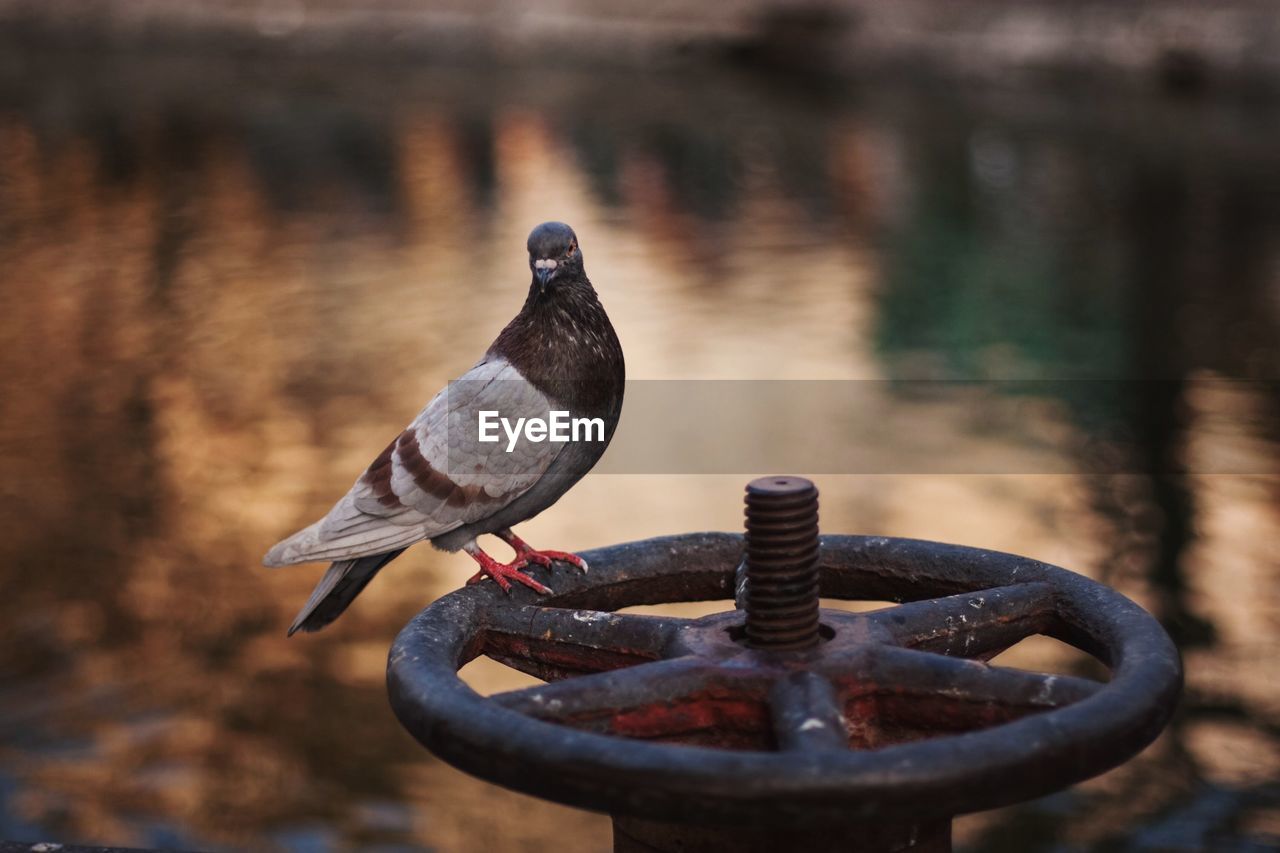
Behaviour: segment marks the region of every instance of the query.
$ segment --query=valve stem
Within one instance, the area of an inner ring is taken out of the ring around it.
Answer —
[[[775,650],[797,650],[815,647],[819,643],[818,490],[810,480],[793,476],[775,476],[756,479],[748,484],[745,497],[746,537],[746,639],[753,648]]]

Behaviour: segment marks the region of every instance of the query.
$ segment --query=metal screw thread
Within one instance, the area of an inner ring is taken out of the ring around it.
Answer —
[[[818,490],[811,481],[798,477],[761,477],[749,483],[746,490],[746,638],[750,646],[763,649],[786,650],[812,648],[819,643]]]

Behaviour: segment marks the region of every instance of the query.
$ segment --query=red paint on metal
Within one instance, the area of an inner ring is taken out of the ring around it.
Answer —
[[[734,731],[740,733],[758,733],[768,730],[769,719],[766,709],[761,702],[727,693],[706,693],[688,697],[677,702],[656,704],[618,713],[611,718],[609,728],[612,733],[635,738],[660,739],[709,731]]]

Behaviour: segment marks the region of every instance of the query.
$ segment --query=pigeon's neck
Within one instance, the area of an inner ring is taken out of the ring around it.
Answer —
[[[544,290],[534,283],[523,308],[494,341],[489,352],[506,359],[532,384],[554,401],[576,411],[605,414],[613,410],[615,397],[620,403],[624,372],[621,347],[606,313],[589,281],[581,278],[558,282]]]

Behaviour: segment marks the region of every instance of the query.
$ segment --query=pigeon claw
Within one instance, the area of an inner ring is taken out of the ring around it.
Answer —
[[[474,555],[480,566],[480,571],[466,582],[470,586],[491,577],[505,593],[511,593],[511,581],[522,584],[542,595],[552,594],[552,590],[520,570],[529,564],[528,560],[518,558],[507,564],[500,563],[481,552]]]
[[[588,569],[587,562],[575,554],[568,552],[553,550],[541,550],[535,549],[509,529],[505,529],[496,534],[515,551],[515,562],[525,561],[529,563],[533,563],[551,569],[553,562],[562,562],[570,565],[585,573]]]
[[[493,578],[494,582],[505,593],[511,593],[511,581],[525,585],[541,596],[548,596],[552,591],[547,585],[541,584],[520,570],[529,564],[523,560],[514,560],[510,562],[501,562],[495,561],[492,566],[481,565],[480,570],[467,581],[467,585],[479,583],[486,578]]]
[[[589,570],[587,562],[574,553],[551,550],[539,551],[529,550],[519,556],[529,562],[550,568],[553,562],[562,562],[570,565],[585,573]]]

